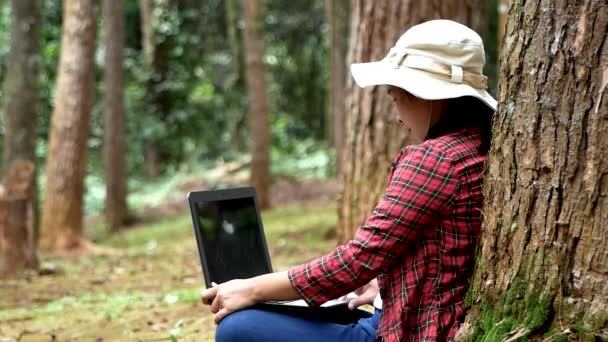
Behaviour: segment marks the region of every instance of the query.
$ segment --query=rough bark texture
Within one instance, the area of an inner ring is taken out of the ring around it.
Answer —
[[[344,140],[345,121],[344,123],[345,113],[346,85],[348,71],[347,60],[350,5],[350,0],[329,0],[326,2],[327,22],[329,23],[330,39],[330,68],[328,116],[328,123],[330,140],[336,151],[336,164],[337,174],[341,171]]]
[[[47,179],[42,219],[41,238],[41,247],[48,250],[57,251],[81,248],[83,232],[83,212],[82,207],[87,154],[87,144],[90,128],[90,113],[92,109],[94,93],[95,69],[94,60],[97,26],[97,0],[64,0],[62,45],[56,90],[56,102],[52,117],[46,175]]]
[[[106,44],[104,82],[104,112],[105,116],[104,137],[104,157],[106,192],[106,206],[105,210],[106,222],[111,229],[115,230],[125,223],[128,217],[127,198],[126,148],[125,125],[123,64],[123,55],[125,36],[125,22],[123,4],[123,0],[105,0],[104,5],[105,38]]]
[[[349,76],[347,85],[346,124],[346,138],[344,150],[342,180],[345,187],[339,203],[338,241],[342,242],[351,238],[354,231],[371,212],[386,187],[386,179],[391,162],[399,149],[412,142],[402,132],[403,128],[397,126],[397,117],[384,87],[376,87],[360,89]],[[381,60],[404,32],[411,26],[432,19],[451,19],[470,26],[474,29],[479,30],[478,26],[487,24],[477,18],[483,15],[482,0],[467,1],[457,0],[432,1],[412,0],[391,1],[387,0],[375,1],[354,0],[352,4],[351,35],[348,59],[349,63]]]
[[[485,185],[484,225],[477,271],[467,300],[474,305],[464,327],[463,339],[500,340],[517,336],[540,340],[552,336],[549,340],[592,339],[593,334],[608,336],[608,250],[605,245],[608,235],[608,101],[606,88],[608,81],[608,7],[603,0],[584,1],[562,0],[513,1],[510,9],[503,48],[499,89],[499,110],[495,119],[493,145],[489,155]]]
[[[36,253],[31,211],[31,200],[34,188],[35,167],[33,161],[17,160],[11,164],[11,168],[7,172],[0,190],[0,278],[16,277],[26,268],[36,268],[38,264]]]
[[[11,0],[11,27],[10,52],[7,63],[3,94],[3,119],[4,127],[3,164],[5,174],[14,162],[18,160],[28,160],[35,163],[36,129],[38,105],[38,80],[40,57],[41,6],[39,0]],[[33,195],[28,198],[28,212],[32,219],[28,222],[34,226],[38,225],[38,212],[36,182],[34,184]],[[34,229],[32,226],[27,229]]]
[[[506,23],[508,15],[508,11],[510,0],[499,0],[498,9],[498,44],[499,50],[502,45],[504,37],[506,25]]]
[[[251,183],[256,189],[261,208],[266,208],[270,207],[269,196],[269,187],[271,183],[270,164],[270,144],[271,140],[268,114],[269,110],[267,95],[266,75],[266,68],[263,61],[264,49],[262,22],[260,13],[261,5],[261,0],[247,0],[243,2],[245,22],[244,41],[246,61],[246,74],[248,94],[250,138],[251,145],[250,149],[252,157],[251,168]]]
[[[170,40],[168,36],[160,36],[157,29],[164,21],[168,20],[169,12],[173,3],[171,0],[139,0],[141,18],[142,40],[142,44],[144,52],[144,60],[149,71],[150,75],[147,84],[147,98],[150,104],[155,107],[154,111],[157,115],[157,119],[162,122],[166,120],[170,112],[172,105],[169,90],[161,84],[167,81],[169,69],[169,58]],[[146,147],[145,156],[145,169],[148,177],[156,178],[160,175],[162,170],[163,156],[161,145],[157,137],[151,137]]]

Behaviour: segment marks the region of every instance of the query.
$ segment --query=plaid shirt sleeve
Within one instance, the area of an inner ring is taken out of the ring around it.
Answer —
[[[429,225],[448,208],[458,187],[458,182],[453,159],[447,156],[440,146],[430,143],[406,147],[398,156],[393,164],[387,189],[372,214],[357,231],[354,238],[346,244],[339,246],[332,252],[308,263],[290,269],[288,275],[292,285],[310,306],[316,306],[350,292],[369,282],[387,269],[396,258],[404,253],[409,241],[416,240],[423,229],[428,229]]]

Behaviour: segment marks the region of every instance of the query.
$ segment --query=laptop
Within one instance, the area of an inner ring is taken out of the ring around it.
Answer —
[[[257,201],[255,189],[250,187],[209,191],[189,192],[188,198],[200,259],[206,287],[210,288],[212,282],[219,284],[234,279],[243,279],[273,272]],[[312,311],[303,299],[293,301],[276,301],[260,303],[259,307],[272,310],[294,312],[303,312]],[[341,315],[348,311],[347,306],[349,299],[335,299],[324,303],[319,309],[314,310],[316,318],[321,310],[328,315],[338,309]]]

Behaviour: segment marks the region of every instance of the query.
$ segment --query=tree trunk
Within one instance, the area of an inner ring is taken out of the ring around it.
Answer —
[[[242,54],[239,41],[238,26],[238,17],[236,0],[225,0],[226,24],[226,28],[228,35],[228,41],[230,48],[234,73],[236,74],[232,85],[240,84],[241,82],[242,67],[241,58]]]
[[[168,35],[160,36],[158,33],[158,27],[168,20],[170,10],[173,3],[171,0],[139,0],[141,14],[142,44],[144,52],[144,60],[150,74],[147,83],[147,99],[150,105],[154,107],[153,113],[157,115],[156,119],[163,123],[165,122],[169,114],[172,105],[169,91],[164,84],[167,82],[169,69],[169,58],[170,40]],[[163,155],[161,147],[162,137],[153,136],[149,138],[144,157],[147,177],[156,178],[162,173]]]
[[[105,210],[106,222],[111,230],[116,230],[122,225],[126,223],[128,217],[127,198],[126,146],[125,127],[123,63],[123,53],[125,37],[125,24],[123,0],[105,0],[104,15],[106,47],[104,81],[104,106],[105,118],[104,141],[104,157],[106,192],[106,206]]]
[[[0,188],[0,279],[18,276],[26,268],[37,268],[38,262],[36,254],[31,203],[34,187],[35,166],[32,161],[18,160],[12,163]]]
[[[83,246],[83,201],[87,154],[87,144],[90,128],[90,115],[94,97],[95,67],[94,60],[97,26],[97,1],[89,0],[64,0],[64,8],[62,45],[56,90],[56,102],[52,117],[47,168],[46,198],[45,198],[42,218],[41,247],[47,250],[62,251],[77,249]]]
[[[344,127],[346,90],[346,86],[348,71],[347,62],[350,4],[350,0],[329,0],[326,2],[327,22],[329,23],[330,39],[330,73],[328,101],[328,115],[329,139],[335,148],[336,154],[336,168],[337,174],[340,174],[342,162],[342,151],[344,143]]]
[[[532,0],[524,2],[513,1],[510,8],[503,48],[499,89],[499,110],[493,126],[494,137],[487,164],[488,171],[484,186],[484,225],[477,269],[468,297],[473,306],[462,332],[463,340],[501,340],[517,336],[538,341],[552,336],[549,340],[593,340],[593,334],[608,336],[608,250],[605,246],[608,236],[608,138],[608,98],[606,90],[608,83],[608,7],[603,0],[580,1],[568,0],[541,1]]]
[[[4,132],[3,161],[4,175],[16,160],[29,160],[35,164],[36,129],[38,106],[38,79],[40,59],[40,46],[41,14],[40,1],[34,0],[12,0],[10,51],[7,64],[7,74],[4,82],[3,105],[4,123],[5,127]],[[37,188],[34,174],[34,189],[28,199],[28,211],[32,216],[30,223],[34,227],[27,227],[33,231],[38,224]]]
[[[261,0],[243,0],[245,23],[244,45],[246,58],[246,75],[249,101],[249,118],[251,147],[250,148],[252,158],[251,167],[251,183],[256,189],[261,209],[270,207],[269,194],[269,188],[271,183],[270,164],[270,144],[271,140],[268,115],[269,109],[266,88],[266,69],[263,60],[264,51],[263,32],[263,21],[260,13],[261,5]]]
[[[506,23],[508,14],[509,5],[511,1],[509,0],[499,0],[498,9],[498,46],[498,50],[500,53],[500,48],[502,45],[504,37],[506,27]]]
[[[338,204],[338,241],[343,242],[351,238],[354,232],[371,212],[386,187],[386,179],[391,162],[400,148],[414,142],[401,133],[402,129],[397,126],[397,117],[385,87],[375,87],[360,89],[348,76],[347,89],[345,145],[341,178],[345,187]],[[413,25],[433,19],[451,19],[470,26],[477,31],[481,29],[471,24],[486,25],[475,18],[484,15],[483,0],[465,2],[458,0],[430,1],[372,1],[354,0],[352,4],[351,33],[349,52],[349,63],[381,60],[404,32]]]

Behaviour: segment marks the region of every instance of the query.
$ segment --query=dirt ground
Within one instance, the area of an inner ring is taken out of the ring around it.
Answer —
[[[163,218],[133,227],[126,231],[111,236],[106,232],[93,231],[86,233],[99,244],[114,249],[116,253],[67,259],[41,256],[42,272],[28,272],[22,279],[0,282],[0,341],[213,341],[214,327],[207,307],[198,303],[203,282],[199,259],[189,216],[183,210],[183,203],[172,212],[172,203],[165,204]],[[331,249],[335,243],[332,237],[336,221],[334,198],[338,189],[336,181],[310,181],[303,183],[280,180],[272,189],[274,208],[262,214],[275,270],[281,270],[316,257]]]

